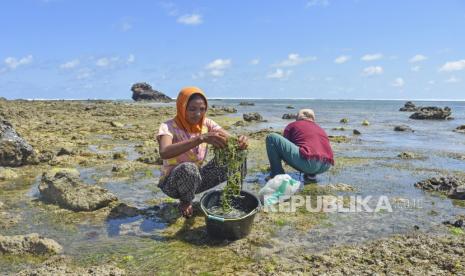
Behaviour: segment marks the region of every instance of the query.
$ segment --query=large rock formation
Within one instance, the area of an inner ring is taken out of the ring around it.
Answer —
[[[132,99],[136,101],[144,100],[149,101],[166,102],[170,102],[174,100],[172,99],[161,92],[152,89],[152,88],[149,84],[145,83],[134,83],[136,84],[132,85],[131,90],[133,92]]]
[[[283,114],[282,117],[282,119],[295,119],[297,118],[297,114],[291,113],[286,113],[288,114]]]
[[[465,180],[454,176],[446,176],[444,177],[435,177],[418,182],[415,185],[415,187],[420,188],[427,191],[434,191],[443,193],[452,198],[465,200]]]
[[[421,107],[417,107],[413,102],[409,101],[407,101],[404,105],[404,107],[400,108],[399,111],[412,112],[418,111],[417,110]]]
[[[92,211],[109,205],[112,201],[116,201],[117,197],[106,190],[98,186],[85,184],[80,181],[78,172],[74,172],[67,170],[54,169],[43,174],[39,188],[41,197],[44,201],[59,205],[60,207],[76,211]]]
[[[25,165],[30,164],[38,164],[38,159],[37,155],[32,146],[27,143],[15,130],[11,124],[7,121],[0,118],[0,166],[9,166],[13,167]]]
[[[243,117],[244,121],[250,122],[253,121],[263,121],[263,117],[258,113],[256,112],[252,112],[254,113],[247,113],[243,114]]]
[[[222,111],[226,113],[237,113],[237,109],[233,107],[229,106],[222,106],[212,105],[211,107],[212,109]]]
[[[55,241],[51,239],[45,238],[36,233],[26,235],[6,236],[0,235],[0,253],[7,254],[13,254],[17,255],[29,253],[30,254],[54,254],[61,253],[63,250],[61,246]]]
[[[444,109],[437,107],[422,107],[410,116],[411,119],[430,120],[445,120],[452,119],[451,115],[452,111],[449,107],[445,107]]]

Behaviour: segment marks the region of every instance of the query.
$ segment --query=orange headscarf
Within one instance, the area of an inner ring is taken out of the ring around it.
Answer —
[[[198,124],[193,125],[188,122],[186,118],[186,110],[189,99],[193,94],[201,94],[206,100],[206,96],[200,88],[194,87],[185,87],[179,92],[176,103],[177,113],[175,119],[175,121],[179,127],[181,127],[185,130],[190,133],[200,133],[204,122],[205,116],[202,117]],[[207,105],[208,107],[208,102]]]

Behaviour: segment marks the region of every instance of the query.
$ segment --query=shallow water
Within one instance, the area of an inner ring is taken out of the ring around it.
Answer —
[[[450,156],[451,153],[465,155],[465,135],[453,132],[456,127],[465,123],[465,102],[414,102],[418,106],[450,106],[454,120],[442,121],[418,120],[409,119],[411,112],[399,112],[398,109],[404,105],[404,101],[286,100],[251,100],[256,106],[238,106],[239,100],[213,100],[211,104],[233,106],[238,109],[238,113],[233,115],[240,120],[243,112],[258,112],[269,122],[254,124],[247,127],[251,131],[270,127],[282,129],[293,120],[281,120],[282,113],[295,113],[301,108],[311,108],[315,110],[317,121],[330,135],[344,135],[352,137],[352,128],[358,129],[362,134],[349,143],[334,144],[333,148],[337,157],[368,158],[367,162],[359,165],[344,167],[336,172],[329,172],[318,176],[318,185],[324,186],[329,183],[345,183],[357,188],[357,192],[338,192],[337,195],[349,195],[372,196],[374,200],[382,196],[388,197],[394,212],[368,213],[364,212],[354,213],[330,213],[327,223],[302,234],[283,227],[276,239],[285,246],[297,242],[310,250],[318,251],[337,244],[356,243],[391,235],[411,231],[416,226],[428,232],[443,231],[438,224],[459,214],[465,214],[465,208],[454,205],[452,200],[426,193],[414,187],[415,182],[444,173],[465,172],[465,161]],[[403,151],[414,152],[420,158],[411,160],[402,160],[396,156]],[[393,130],[395,125],[409,125],[415,132],[397,132]],[[259,174],[256,178],[264,185],[264,175]],[[349,124],[338,123],[343,118],[349,118]],[[362,126],[361,122],[366,119],[370,122],[370,126]],[[349,130],[339,131],[331,129],[341,126]],[[292,176],[299,179],[300,175],[295,172]],[[296,109],[286,109],[290,104]],[[377,200],[371,202],[376,205]]]
[[[232,206],[231,210],[227,211],[223,210],[224,209],[220,206],[211,206],[213,207],[207,209],[207,211],[213,215],[224,218],[239,218],[244,216],[247,215],[247,212],[239,208]]]

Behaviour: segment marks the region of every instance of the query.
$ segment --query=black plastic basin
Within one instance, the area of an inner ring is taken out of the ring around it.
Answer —
[[[241,210],[245,211],[246,215],[236,218],[224,218],[207,211],[212,207],[221,205],[220,200],[222,192],[219,189],[205,193],[202,197],[200,201],[201,208],[205,215],[206,225],[209,236],[218,239],[224,239],[235,240],[240,239],[246,236],[250,233],[255,216],[260,208],[260,200],[253,194],[246,191],[241,191],[241,197],[236,198],[232,201],[234,206],[239,206]]]

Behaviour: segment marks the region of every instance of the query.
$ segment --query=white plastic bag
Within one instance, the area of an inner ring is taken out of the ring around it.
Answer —
[[[276,204],[283,196],[291,196],[297,192],[301,187],[301,182],[294,179],[287,174],[280,174],[269,180],[263,188],[259,191],[259,195],[262,202],[264,206]]]

